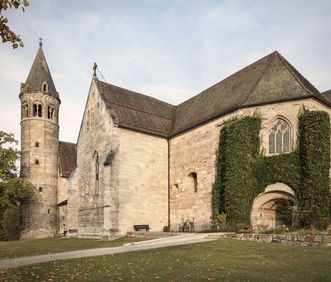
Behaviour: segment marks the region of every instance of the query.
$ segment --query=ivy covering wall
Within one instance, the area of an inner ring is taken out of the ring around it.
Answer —
[[[330,208],[330,181],[329,177],[330,159],[330,122],[328,113],[320,111],[310,111],[304,110],[299,116],[299,124],[298,149],[291,153],[266,157],[261,153],[259,133],[261,129],[262,120],[260,116],[256,114],[252,116],[235,119],[226,122],[221,130],[218,152],[216,162],[216,175],[212,193],[212,207],[213,219],[222,213],[226,214],[226,224],[231,227],[241,224],[250,225],[250,215],[254,199],[270,184],[281,182],[291,186],[296,193],[300,224],[305,227],[312,226],[321,229],[328,227]]]
[[[316,111],[304,111],[299,117],[299,134],[300,138],[299,147],[299,153],[301,168],[301,180],[297,194],[298,202],[298,208],[300,212],[300,222],[303,227],[314,226],[319,229],[327,228],[329,221],[329,211],[330,205],[329,201],[330,185],[329,173],[330,165],[330,123],[329,116],[326,112]]]

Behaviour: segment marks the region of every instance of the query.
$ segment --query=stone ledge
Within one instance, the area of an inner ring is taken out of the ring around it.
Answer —
[[[331,246],[331,235],[312,235],[290,234],[266,234],[244,233],[218,233],[207,235],[215,238],[220,238],[224,239],[224,238],[241,240],[261,242],[273,243],[285,245],[290,245],[311,246]]]

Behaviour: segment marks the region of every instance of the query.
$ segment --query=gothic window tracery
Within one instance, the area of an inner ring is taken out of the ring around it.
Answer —
[[[270,130],[269,135],[269,155],[286,153],[290,152],[291,140],[291,130],[289,124],[284,120],[280,118],[277,118],[273,124],[273,125]]]

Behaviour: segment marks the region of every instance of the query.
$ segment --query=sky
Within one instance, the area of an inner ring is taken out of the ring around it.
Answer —
[[[231,0],[120,0],[30,0],[30,5],[24,13],[20,10],[3,11],[2,15],[8,17],[10,27],[21,36],[25,44],[24,48],[13,49],[9,43],[0,43],[0,130],[14,133],[18,140],[20,136],[20,102],[18,97],[21,82],[25,82],[38,48],[38,38],[43,37],[43,49],[56,87],[61,99],[60,114],[60,141],[76,142],[91,80],[93,63],[97,62],[99,70],[108,83],[148,95],[175,105],[184,101],[251,63],[272,52],[276,49],[309,80],[321,92],[331,89],[331,0],[300,1],[292,0],[263,1]]]

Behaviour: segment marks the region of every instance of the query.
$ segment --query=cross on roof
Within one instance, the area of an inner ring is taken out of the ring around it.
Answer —
[[[39,45],[41,48],[43,43],[42,42],[43,40],[40,36],[39,41]]]

